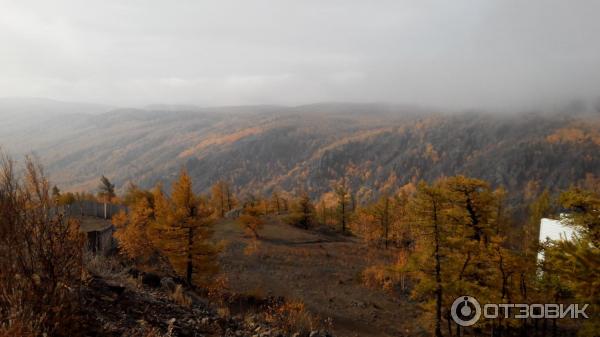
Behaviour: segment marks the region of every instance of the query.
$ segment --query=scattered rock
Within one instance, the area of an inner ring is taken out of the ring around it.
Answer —
[[[160,280],[160,282],[161,286],[167,290],[172,292],[173,291],[175,290],[176,286],[176,285],[172,278],[168,277],[165,277]]]
[[[86,284],[82,291],[85,313],[85,331],[90,332],[89,336],[123,336],[144,335],[149,331],[157,331],[163,334],[171,329],[173,336],[186,337],[206,336],[245,337],[253,336],[260,337],[282,337],[291,335],[280,331],[275,323],[265,321],[261,310],[265,309],[262,305],[281,302],[284,298],[270,298],[257,300],[256,313],[250,313],[243,315],[237,314],[232,317],[220,317],[215,310],[201,301],[193,301],[191,307],[185,307],[178,304],[171,299],[168,289],[169,282],[168,278],[159,279],[155,274],[142,274],[143,283],[157,289],[150,289],[146,287],[124,286],[115,286],[101,278],[95,277]],[[310,336],[315,337],[323,337],[330,336],[323,332],[313,331]],[[310,337],[309,335],[296,332],[291,337]]]
[[[121,295],[125,290],[125,287],[124,287],[120,285],[114,285],[108,284],[108,289],[113,292],[117,294],[117,295]]]
[[[129,268],[131,269],[127,270],[127,274],[135,278],[138,278],[141,273],[140,271],[134,268]]]
[[[158,275],[151,273],[144,273],[142,276],[142,284],[146,285],[153,288],[159,288],[161,285],[161,279]]]

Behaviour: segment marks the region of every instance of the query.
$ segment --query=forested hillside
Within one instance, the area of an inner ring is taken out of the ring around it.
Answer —
[[[205,191],[219,179],[229,180],[238,192],[268,193],[276,186],[285,190],[306,188],[314,198],[330,190],[333,182],[344,178],[360,200],[370,199],[385,189],[394,189],[422,179],[430,181],[438,177],[462,174],[487,180],[495,186],[505,186],[518,201],[522,195],[533,195],[543,189],[564,188],[575,182],[590,181],[600,174],[600,115],[575,115],[537,112],[508,115],[477,113],[444,114],[406,106],[375,104],[335,104],[331,103],[294,107],[260,106],[208,108],[152,106],[146,109],[123,109],[93,114],[79,106],[80,114],[65,108],[65,113],[54,111],[39,118],[0,129],[0,144],[15,156],[35,152],[45,163],[53,181],[64,189],[92,190],[100,174],[111,177],[121,189],[129,180],[143,187],[151,187],[160,181],[171,182],[183,165],[188,169],[199,191]],[[4,104],[3,114],[17,107]]]

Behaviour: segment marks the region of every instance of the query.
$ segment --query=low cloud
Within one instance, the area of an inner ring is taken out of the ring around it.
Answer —
[[[205,3],[190,1],[127,1],[110,0],[91,4],[78,1],[1,1],[0,40],[3,51],[0,55],[0,91],[5,96],[40,96],[67,100],[92,101],[118,105],[132,105],[152,103],[179,103],[207,105],[247,104],[299,104],[320,101],[385,101],[455,108],[524,109],[578,99],[590,101],[600,96],[600,47],[597,43],[599,1],[566,2],[557,0],[505,1],[353,1],[224,1]]]

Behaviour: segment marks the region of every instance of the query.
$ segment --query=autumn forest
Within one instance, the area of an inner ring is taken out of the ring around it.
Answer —
[[[317,233],[324,239],[314,242],[344,241],[380,256],[360,271],[350,282],[397,300],[398,305],[410,306],[417,323],[406,330],[419,335],[448,336],[563,336],[568,335],[593,336],[600,328],[596,315],[584,321],[564,319],[487,319],[467,328],[456,324],[450,316],[450,306],[457,297],[468,294],[483,303],[598,303],[599,233],[600,184],[593,179],[560,191],[545,190],[523,196],[523,205],[512,205],[507,197],[511,192],[483,180],[460,175],[407,184],[397,189],[386,189],[369,201],[360,200],[344,178],[333,182],[321,199],[314,199],[307,190],[286,191],[277,187],[269,194],[239,194],[227,181],[218,181],[205,193],[196,194],[193,181],[186,169],[182,169],[170,187],[159,184],[148,190],[130,182],[120,193],[108,177],[102,176],[94,193],[65,192],[48,181],[40,164],[29,156],[23,167],[5,154],[2,161],[0,184],[2,270],[0,310],[2,321],[0,333],[4,336],[49,334],[59,336],[72,336],[84,332],[110,333],[90,307],[96,302],[86,297],[86,291],[123,292],[138,291],[158,285],[172,301],[192,311],[197,300],[218,315],[239,319],[253,310],[247,308],[233,316],[233,308],[240,303],[266,302],[254,308],[254,318],[267,322],[269,335],[335,333],[337,322],[297,299],[235,292],[221,266],[228,264],[220,256],[234,243],[233,238],[214,235],[230,223],[238,227],[245,246],[243,260],[260,253],[261,243],[271,241],[265,227],[287,233],[290,226],[300,232]],[[90,219],[73,211],[83,201],[123,205],[122,210],[111,216],[114,240],[108,253],[95,256],[86,249],[86,238],[79,227]],[[175,320],[164,325],[151,322],[124,324],[113,331],[132,336],[193,335],[194,328],[179,326]],[[573,241],[539,241],[539,228],[542,217],[558,218],[561,213],[578,235]],[[201,331],[227,335],[234,332],[218,319],[214,326],[204,326]],[[93,289],[101,279],[107,289]],[[392,322],[395,328],[408,326],[403,322]],[[238,336],[247,333],[241,327]]]

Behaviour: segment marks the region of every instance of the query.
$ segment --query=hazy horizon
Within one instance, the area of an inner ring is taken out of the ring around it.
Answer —
[[[222,110],[242,108],[277,108],[288,109],[307,108],[323,106],[329,106],[334,107],[338,110],[344,107],[363,107],[368,106],[378,108],[388,108],[393,110],[427,114],[431,113],[452,114],[475,113],[486,115],[494,114],[519,116],[524,113],[561,114],[570,114],[577,115],[584,113],[594,115],[600,111],[600,99],[593,101],[589,101],[578,99],[567,99],[546,104],[540,104],[523,107],[501,108],[494,108],[474,105],[470,108],[454,108],[405,102],[367,101],[317,101],[294,104],[276,103],[226,104],[205,105],[189,103],[141,102],[137,104],[126,104],[118,105],[101,102],[64,100],[45,97],[11,96],[0,96],[0,113],[20,115],[24,112],[32,112],[36,114],[57,112],[61,114],[78,113],[88,114],[111,113],[130,110],[139,110],[172,112],[183,111],[201,111],[213,109]],[[60,108],[68,109],[61,112]]]
[[[0,57],[0,90],[4,96],[43,97],[59,100],[135,107],[156,104],[178,104],[204,106],[277,105],[295,106],[321,102],[380,102],[452,109],[525,110],[555,106],[578,100],[594,103],[600,96],[600,51],[594,35],[600,30],[600,21],[596,19],[600,2],[582,1],[575,4],[558,1],[499,1],[481,2],[459,1],[415,1],[353,2],[229,1],[210,3],[153,1],[148,3],[111,1],[93,4],[72,1],[42,2],[22,2],[1,0],[3,10],[0,14],[0,41],[5,47]]]

